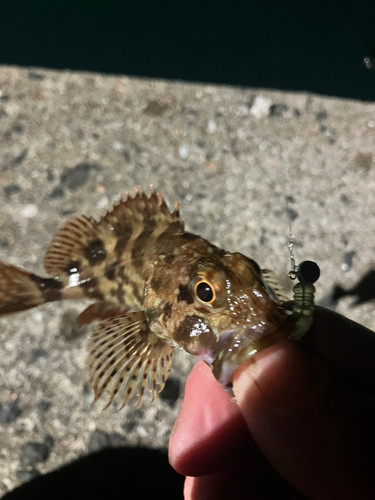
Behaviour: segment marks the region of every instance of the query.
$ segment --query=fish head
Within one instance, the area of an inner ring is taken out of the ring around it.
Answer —
[[[239,253],[228,253],[211,246],[210,251],[204,253],[188,252],[186,246],[178,255],[174,262],[157,262],[147,284],[145,294],[145,312],[152,330],[171,344],[201,358],[212,367],[215,376],[223,385],[227,384],[236,368],[259,348],[259,342],[274,335],[285,328],[288,322],[287,313],[276,301],[272,292],[262,278],[262,271],[256,262]]]

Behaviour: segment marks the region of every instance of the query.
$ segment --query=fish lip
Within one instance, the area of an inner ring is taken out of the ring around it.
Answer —
[[[282,325],[275,325],[263,323],[262,328],[255,328],[256,325],[228,330],[222,333],[218,341],[213,347],[210,353],[210,364],[215,378],[226,388],[230,387],[233,374],[242,363],[249,359],[257,352],[263,348],[256,345],[258,341],[264,340],[264,347],[275,343],[284,335]]]

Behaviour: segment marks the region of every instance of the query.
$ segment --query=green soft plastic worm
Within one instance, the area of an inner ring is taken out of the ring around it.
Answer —
[[[310,261],[305,261],[298,267],[297,277],[299,281],[293,288],[294,301],[293,308],[293,317],[295,324],[295,328],[290,337],[295,340],[300,340],[308,332],[312,325],[313,321],[315,288],[313,284],[319,278],[320,272],[318,265],[314,262]]]

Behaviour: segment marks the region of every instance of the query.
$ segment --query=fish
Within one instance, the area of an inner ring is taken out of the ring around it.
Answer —
[[[123,407],[134,397],[139,405],[147,387],[153,399],[164,387],[170,373],[173,350],[179,348],[204,360],[211,368],[216,379],[230,392],[233,374],[239,366],[256,352],[293,333],[294,323],[289,311],[281,305],[289,298],[282,289],[275,274],[271,270],[263,269],[252,259],[238,252],[229,252],[212,244],[198,235],[185,231],[177,202],[173,212],[169,209],[163,197],[152,188],[148,196],[140,187],[136,188],[133,196],[126,194],[97,220],[80,214],[71,215],[62,226],[47,249],[44,259],[44,267],[48,277],[43,277],[18,267],[0,262],[0,316],[17,313],[52,301],[89,299],[93,302],[77,317],[79,326],[97,323],[88,339],[88,376],[96,400],[107,395],[106,409],[119,397]]]

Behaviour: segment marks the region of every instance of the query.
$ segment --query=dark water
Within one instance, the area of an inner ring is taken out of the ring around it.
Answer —
[[[375,58],[375,0],[251,0],[247,1],[169,0],[65,0],[61,2],[49,0],[3,0],[0,4],[0,63],[55,68],[65,68],[143,76],[304,91],[369,100],[375,100],[375,69],[369,70],[364,63],[364,58]]]

